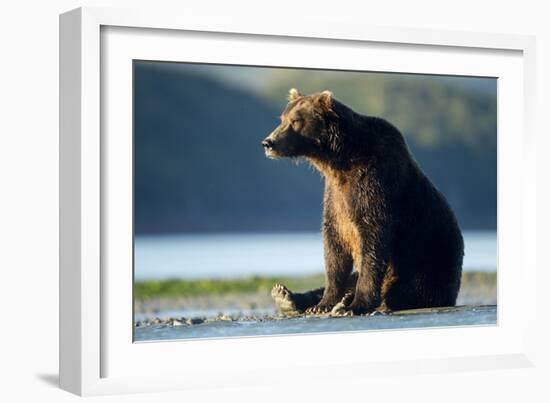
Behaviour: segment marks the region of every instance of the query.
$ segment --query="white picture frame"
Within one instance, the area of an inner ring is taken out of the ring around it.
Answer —
[[[60,386],[78,395],[93,395],[270,383],[344,380],[344,374],[369,375],[527,367],[534,363],[534,320],[528,314],[535,311],[535,271],[534,158],[534,138],[532,119],[534,96],[534,39],[528,36],[374,27],[334,23],[304,19],[299,23],[242,18],[218,19],[146,10],[123,10],[83,7],[60,16]],[[131,165],[131,97],[129,61],[139,59],[273,65],[277,54],[280,65],[439,74],[456,74],[498,77],[498,326],[290,336],[279,336],[132,344],[131,305],[132,278],[127,269],[131,252],[131,206],[127,205],[132,183],[128,179]],[[358,348],[366,339],[380,347],[367,353]],[[323,58],[316,48],[330,49],[334,59]],[[320,348],[337,344],[339,348],[319,354]],[[286,358],[275,362],[266,358],[283,354]],[[260,50],[269,45],[271,52]]]

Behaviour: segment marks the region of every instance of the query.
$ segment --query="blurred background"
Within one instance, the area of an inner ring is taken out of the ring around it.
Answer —
[[[495,272],[496,266],[497,80],[490,78],[480,78],[314,70],[134,61],[135,230],[135,280],[238,278],[250,276],[299,276],[323,273],[322,244],[320,234],[323,186],[321,176],[307,164],[265,158],[260,142],[279,122],[289,88],[294,87],[306,94],[329,89],[341,101],[360,113],[386,118],[402,131],[415,159],[423,170],[448,200],[456,214],[466,242],[465,271]]]

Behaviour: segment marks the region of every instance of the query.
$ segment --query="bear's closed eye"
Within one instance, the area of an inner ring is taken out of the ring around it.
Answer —
[[[301,127],[303,123],[303,120],[301,119],[296,119],[292,121],[291,124],[294,130],[299,130]]]

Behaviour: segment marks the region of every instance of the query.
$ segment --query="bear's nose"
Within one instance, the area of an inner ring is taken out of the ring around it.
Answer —
[[[264,148],[268,148],[268,149],[273,147],[273,141],[270,139],[266,139],[261,142],[261,143]]]

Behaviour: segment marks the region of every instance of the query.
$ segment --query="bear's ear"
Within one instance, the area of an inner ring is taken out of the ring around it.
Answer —
[[[326,107],[327,110],[331,110],[333,105],[333,93],[330,91],[326,90],[322,92],[321,92],[319,96],[319,100],[322,105]]]
[[[294,101],[300,97],[302,96],[296,88],[292,88],[289,90],[288,97],[288,101],[290,102]]]

